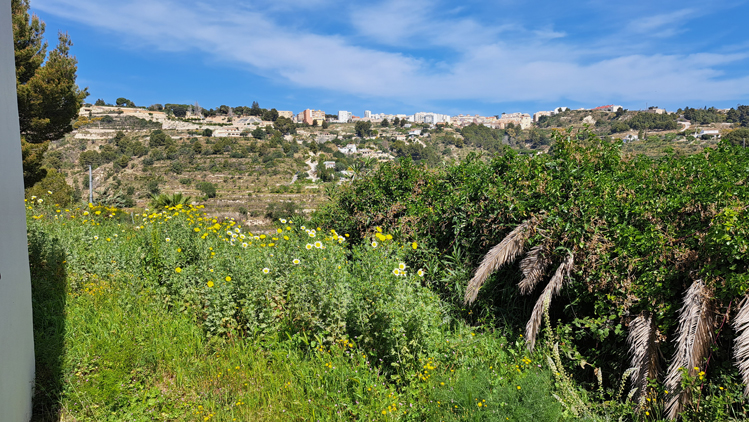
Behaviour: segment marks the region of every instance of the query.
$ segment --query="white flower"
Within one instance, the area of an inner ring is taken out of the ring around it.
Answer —
[[[170,242],[171,239],[167,237],[166,239],[165,237],[165,241],[167,242]]]
[[[310,244],[306,244],[306,248],[307,250],[311,250],[313,247],[314,246]]]
[[[423,277],[424,276],[424,272],[423,269],[419,269],[417,272],[417,273],[419,277]]]
[[[376,248],[378,245],[379,244],[375,241],[374,240],[371,244],[373,248]]]
[[[288,221],[282,218],[278,220],[280,221],[280,222],[284,224]]]
[[[270,271],[270,269],[266,267],[267,268],[263,268],[263,270],[262,270],[264,274],[268,274]]]
[[[392,272],[395,276],[399,276],[400,274],[400,270],[398,268],[394,268]]]
[[[242,247],[245,248],[249,247],[247,246],[249,245],[245,242],[246,243],[242,243]]]
[[[294,259],[293,262],[293,264],[297,265],[300,264],[300,260],[298,259]]]
[[[404,263],[400,263],[399,266],[398,266],[400,270],[405,270],[406,268],[406,264]]]

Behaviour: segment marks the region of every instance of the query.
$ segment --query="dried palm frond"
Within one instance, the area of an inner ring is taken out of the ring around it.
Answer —
[[[523,274],[523,278],[518,284],[521,294],[526,295],[532,292],[545,273],[547,268],[551,262],[548,256],[548,251],[545,244],[541,244],[531,249],[526,256],[520,263],[520,268]]]
[[[734,356],[736,363],[745,385],[744,394],[749,396],[749,295],[743,299],[740,309],[733,322],[733,327],[738,334],[735,340],[734,349]]]
[[[465,294],[464,303],[469,304],[475,301],[478,294],[479,289],[490,275],[504,264],[514,262],[519,255],[523,252],[525,244],[538,223],[538,219],[535,216],[519,225],[485,255],[474,276],[469,282]]]
[[[526,326],[526,334],[525,339],[529,350],[533,351],[536,339],[542,320],[544,311],[549,305],[553,297],[559,294],[564,283],[564,279],[571,270],[574,264],[574,257],[570,253],[567,258],[557,269],[554,275],[546,286],[535,304],[530,318]]]
[[[691,399],[686,392],[681,390],[682,369],[686,369],[691,376],[695,376],[701,365],[708,352],[713,335],[714,317],[714,304],[710,296],[710,292],[702,280],[695,280],[685,294],[684,303],[680,311],[678,333],[676,341],[676,350],[668,370],[665,385],[669,392],[666,405],[666,414],[669,419],[675,419],[681,412],[685,403]]]
[[[627,338],[631,359],[631,366],[636,369],[633,377],[632,384],[637,390],[634,397],[635,401],[642,403],[646,398],[648,379],[657,377],[660,353],[658,347],[658,332],[655,326],[651,315],[647,312],[643,312],[629,324],[629,333]]]

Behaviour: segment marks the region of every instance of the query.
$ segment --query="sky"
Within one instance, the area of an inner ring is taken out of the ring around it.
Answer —
[[[31,11],[46,22],[46,36],[53,47],[57,32],[68,32],[74,44],[70,52],[78,58],[78,85],[89,89],[88,103],[100,98],[111,104],[120,96],[140,105],[199,102],[204,108],[250,106],[256,100],[261,107],[299,112],[310,107],[334,114],[343,109],[360,116],[368,109],[374,113],[409,114],[422,111],[452,115],[467,114],[495,115],[514,112],[532,113],[557,107],[586,108],[614,104],[633,110],[656,106],[672,111],[686,106],[727,108],[749,103],[749,1],[627,1],[593,0],[572,2],[521,0],[474,1],[420,0],[400,1],[258,0],[254,1],[138,0],[31,0]]]

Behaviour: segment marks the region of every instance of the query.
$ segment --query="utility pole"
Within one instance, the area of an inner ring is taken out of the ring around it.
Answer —
[[[89,166],[89,203],[92,204],[93,204],[93,192],[92,173],[92,169],[90,164]]]

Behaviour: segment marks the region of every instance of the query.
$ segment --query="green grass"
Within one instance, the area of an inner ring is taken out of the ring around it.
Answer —
[[[226,228],[239,228],[230,221],[216,222],[194,210],[174,210],[148,215],[135,226],[127,223],[130,216],[111,209],[59,210],[36,205],[29,208],[28,226],[33,288],[37,368],[34,420],[46,421],[321,420],[524,420],[528,414],[539,420],[560,420],[565,414],[552,394],[552,378],[540,355],[526,355],[522,338],[508,339],[508,333],[471,327],[450,318],[443,305],[410,268],[406,277],[392,274],[410,248],[402,248],[394,241],[384,240],[377,246],[348,247],[344,235],[311,232],[289,222],[263,239],[240,229],[245,238],[232,244]],[[245,248],[238,242],[251,239],[253,244]]]

